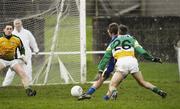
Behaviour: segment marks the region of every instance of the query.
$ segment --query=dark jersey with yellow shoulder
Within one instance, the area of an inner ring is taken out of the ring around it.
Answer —
[[[14,59],[17,58],[17,49],[19,49],[21,55],[24,54],[25,56],[25,51],[24,47],[20,38],[12,34],[12,35],[7,37],[3,32],[1,35],[0,33],[0,59],[8,60],[9,61]]]

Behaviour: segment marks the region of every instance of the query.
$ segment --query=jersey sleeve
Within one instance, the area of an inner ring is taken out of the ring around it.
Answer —
[[[147,61],[148,60],[152,61],[153,57],[153,56],[148,53],[138,42],[137,40],[134,40],[134,47],[137,54],[144,57]]]
[[[107,63],[108,63],[112,56],[112,49],[111,45],[112,47],[111,43],[107,48],[103,57],[98,65],[98,70],[102,72],[103,72],[106,67]]]
[[[25,50],[22,42],[20,38],[19,37],[20,42],[18,48],[21,55],[25,55]]]

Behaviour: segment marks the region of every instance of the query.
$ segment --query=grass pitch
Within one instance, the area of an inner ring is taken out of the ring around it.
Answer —
[[[180,97],[180,82],[178,82],[178,75],[177,64],[168,64],[140,63],[140,67],[145,79],[160,87],[169,93],[168,94],[167,98],[163,99],[150,91],[143,88],[139,86],[133,78],[129,75],[127,79],[122,83],[118,89],[119,92],[117,101],[104,101],[102,98],[106,92],[109,84],[105,84],[93,95],[92,99],[83,101],[77,101],[77,98],[70,96],[70,90],[73,85],[72,84],[68,85],[63,85],[41,86],[37,86],[33,87],[38,91],[37,96],[33,97],[27,97],[23,88],[21,87],[12,87],[0,88],[0,109],[57,109],[111,109],[167,109],[176,109],[180,108],[180,103],[179,105]],[[89,67],[91,66],[92,69],[88,71],[88,80],[92,80],[96,73],[94,66],[96,65],[89,63]],[[92,84],[79,84],[86,91]]]

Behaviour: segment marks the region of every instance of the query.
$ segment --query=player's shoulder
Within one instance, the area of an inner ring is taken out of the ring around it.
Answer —
[[[0,38],[4,36],[4,33],[0,33]]]
[[[14,34],[12,34],[12,37],[17,40],[21,40],[20,37]]]
[[[132,35],[128,34],[124,35],[120,35],[119,34],[118,39],[134,39],[134,37]]]
[[[128,34],[125,36],[133,39],[136,38],[132,35]]]
[[[19,39],[20,39],[19,36],[18,36],[14,34],[12,34],[13,37]]]
[[[135,41],[136,40],[135,36],[128,34],[127,33],[127,37],[130,38],[130,39]]]

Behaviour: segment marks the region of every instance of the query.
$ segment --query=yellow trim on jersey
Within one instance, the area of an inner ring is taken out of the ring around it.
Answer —
[[[13,60],[14,59],[16,54],[16,50],[17,48],[22,46],[21,41],[19,38],[13,35],[8,39],[7,39],[4,35],[0,37],[0,58],[2,59],[9,60]]]
[[[130,51],[120,50],[122,51],[118,51],[114,54],[114,58],[117,59],[124,57],[129,56],[135,57],[134,51]]]

